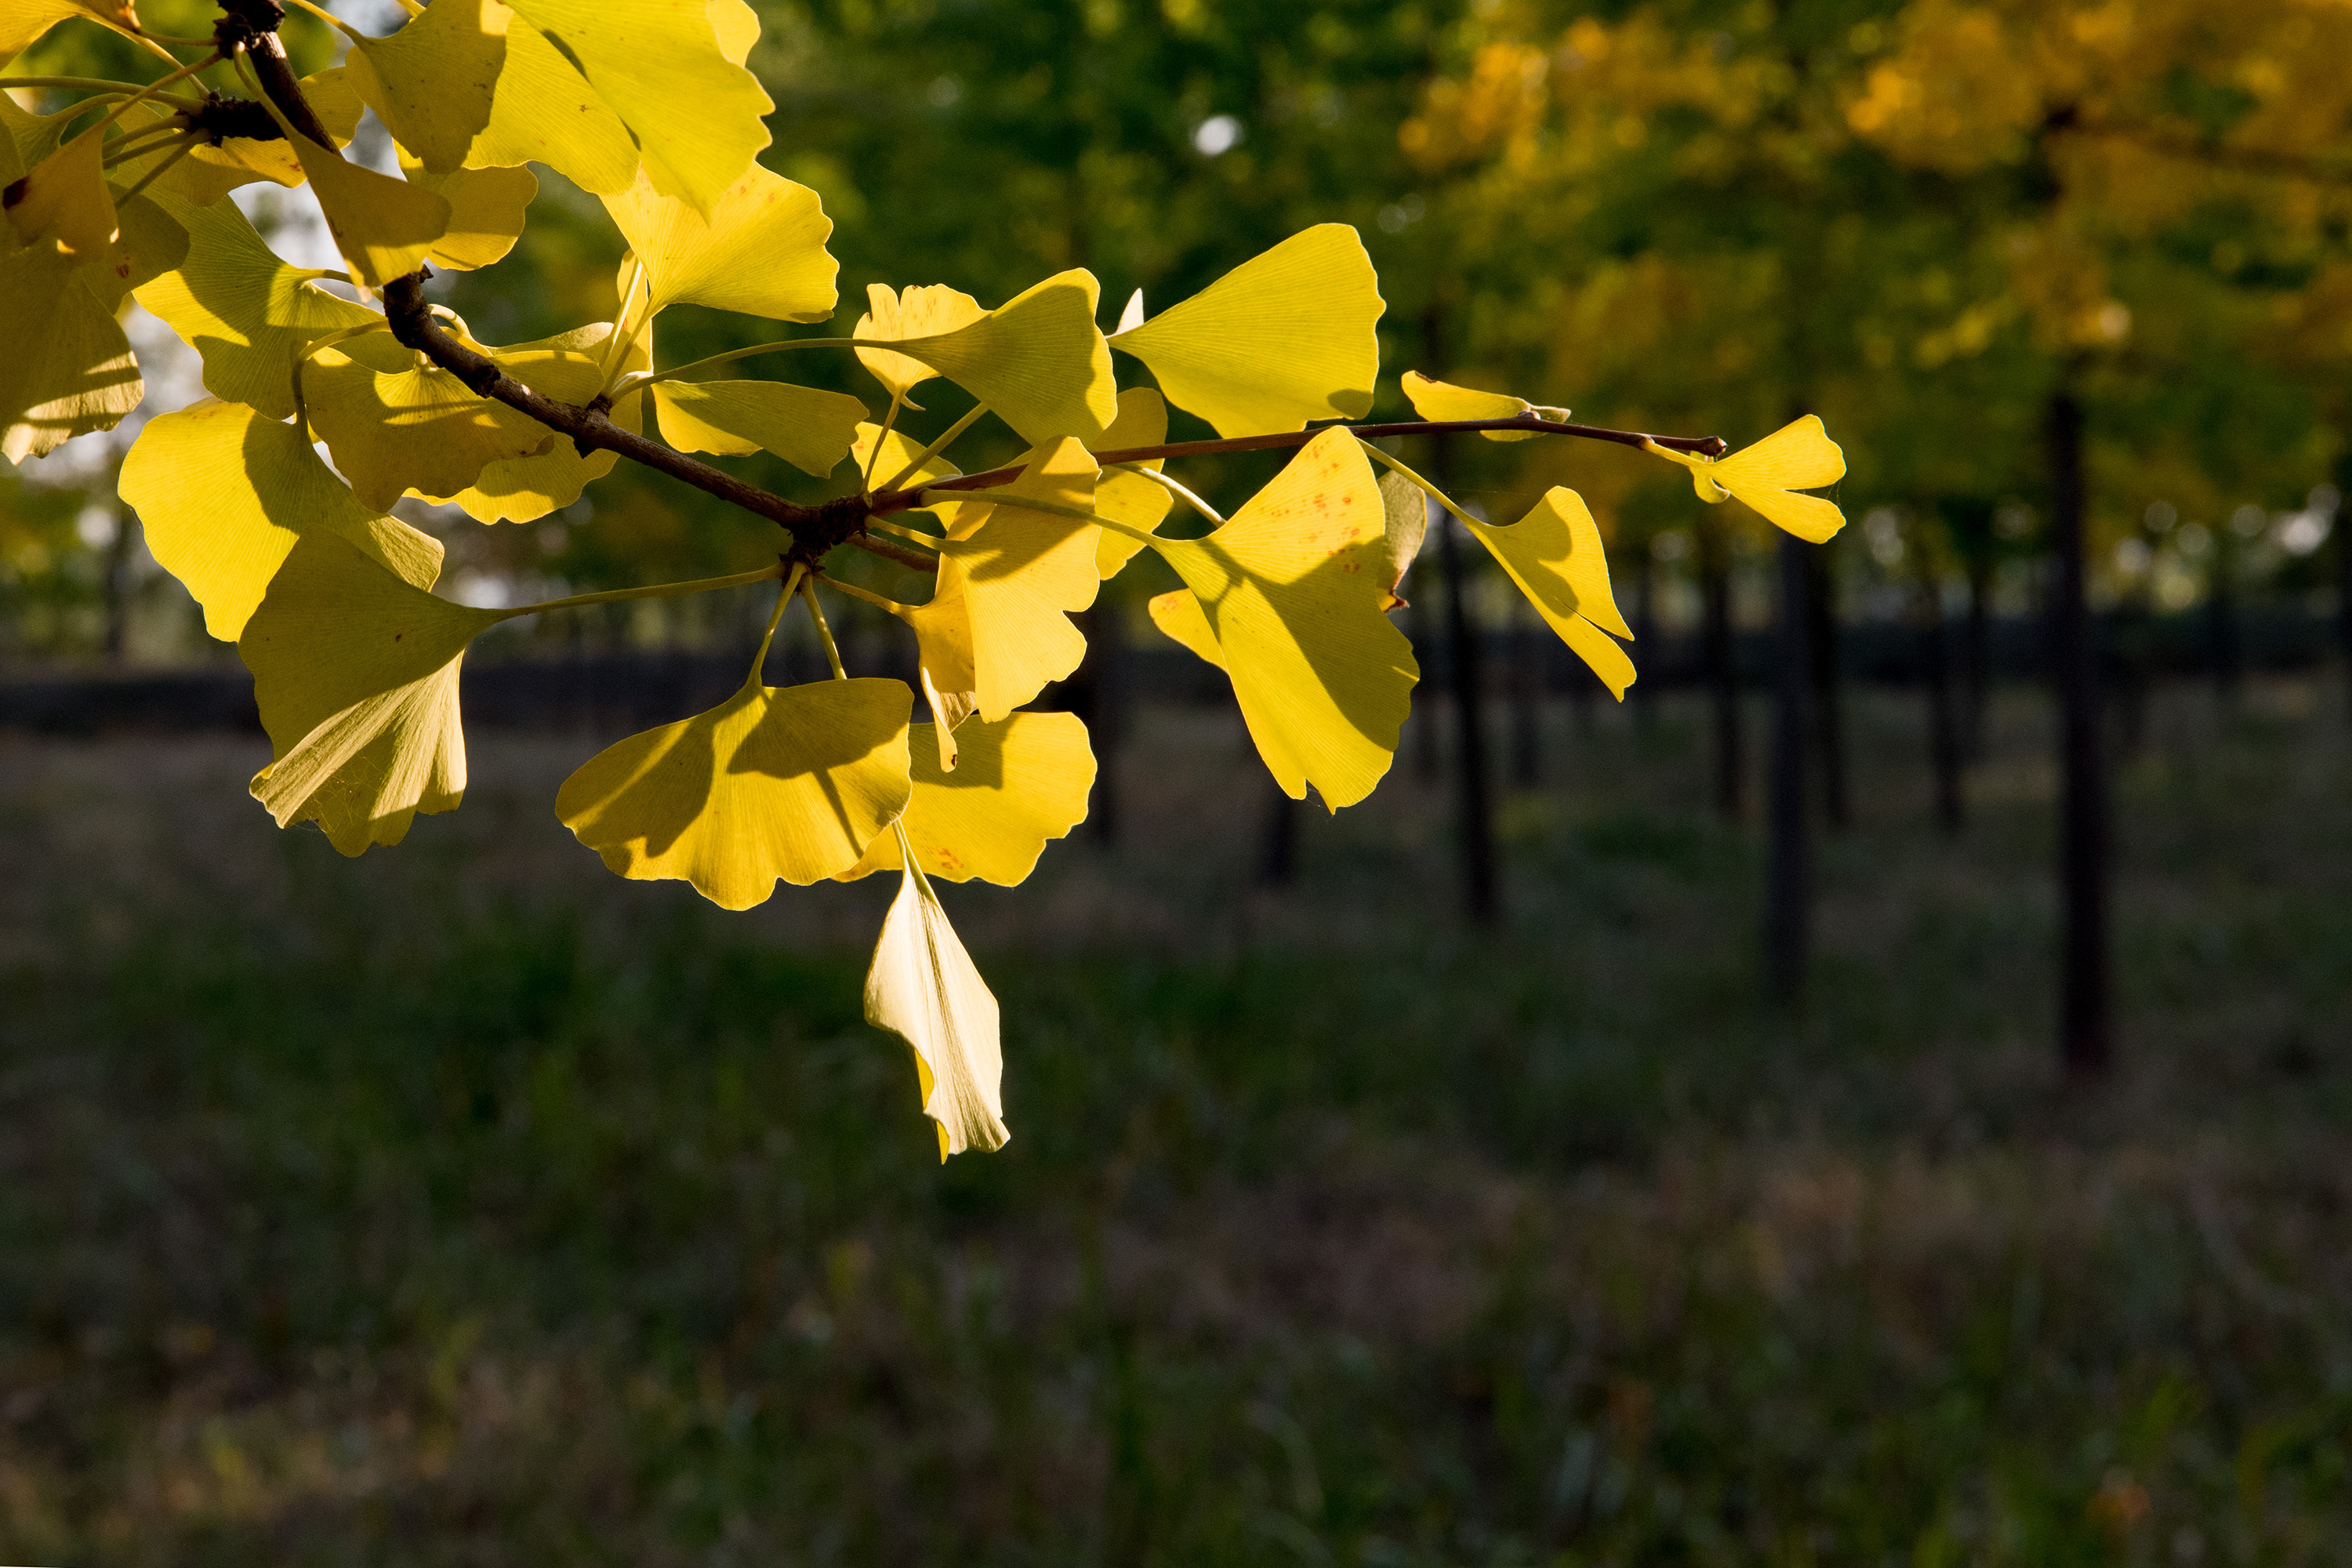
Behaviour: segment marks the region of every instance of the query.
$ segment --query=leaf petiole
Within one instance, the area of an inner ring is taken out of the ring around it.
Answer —
[[[784,576],[784,567],[776,565],[723,577],[688,581],[585,594],[499,611],[501,620],[556,610],[634,600],[675,597],[733,587]]]
[[[114,198],[119,204],[125,203],[137,196],[191,153],[199,143],[193,137],[174,148],[131,186]]]
[[[895,422],[905,403],[903,390],[893,390],[890,405],[869,453],[861,480],[863,492],[871,495],[874,471],[886,441],[895,426]]]
[[[790,604],[804,570],[801,563],[795,563],[792,566],[752,659],[745,683],[747,687],[763,684],[764,661],[786,608]]]
[[[1222,526],[1226,521],[1208,502],[1188,488],[1163,472],[1139,464],[1115,463],[1107,466],[1118,471],[1143,478],[1161,486],[1187,503],[1213,525]]]
[[[816,580],[835,590],[870,604],[894,616],[901,615],[911,607],[859,586],[820,574]]]
[[[813,578],[803,577],[800,584],[802,593],[814,621],[835,678],[839,680],[848,679],[835,639],[816,595]]]
[[[962,434],[986,412],[986,405],[977,405],[929,445],[911,458],[882,489],[894,490]],[[878,453],[881,444],[877,438],[875,450]]]
[[[1478,526],[1478,522],[1435,486],[1402,461],[1369,442],[1360,439],[1360,444],[1368,454],[1413,483],[1466,525]]]

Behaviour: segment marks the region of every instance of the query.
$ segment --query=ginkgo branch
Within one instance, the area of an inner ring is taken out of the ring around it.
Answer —
[[[595,592],[520,606],[502,612],[507,619],[551,611],[634,600],[677,597],[738,586],[783,576],[786,569],[781,564],[721,577],[685,581]]]

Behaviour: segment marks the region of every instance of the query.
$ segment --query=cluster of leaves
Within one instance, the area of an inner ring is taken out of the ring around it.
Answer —
[[[1027,707],[1086,656],[1074,615],[1147,549],[1182,584],[1150,605],[1159,627],[1228,675],[1259,754],[1289,795],[1354,805],[1386,773],[1418,672],[1390,612],[1434,500],[1455,515],[1615,693],[1633,679],[1597,523],[1576,491],[1558,487],[1507,528],[1473,516],[1368,437],[1444,427],[1514,440],[1565,432],[1619,441],[1689,467],[1702,500],[1738,498],[1809,539],[1840,526],[1834,505],[1793,492],[1836,480],[1843,458],[1811,417],[1747,450],[1568,425],[1565,411],[1408,374],[1420,426],[1346,426],[1372,405],[1382,296],[1353,229],[1311,226],[1155,317],[1138,295],[1107,337],[1093,275],[1063,270],[991,310],[948,286],[876,287],[849,336],[788,339],[656,371],[655,321],[679,303],[797,324],[829,321],[838,307],[829,222],[815,194],[758,163],[770,100],[743,66],[759,25],[743,0],[435,0],[386,38],[351,34],[343,64],[297,80],[277,39],[273,0],[228,0],[211,39],[157,39],[122,0],[0,0],[0,58],[69,17],[102,23],[173,63],[150,85],[19,76],[24,85],[88,93],[45,118],[5,103],[0,416],[12,462],[120,422],[144,390],[115,312],[132,295],[202,355],[206,400],[148,420],[122,468],[152,549],[249,667],[274,757],[251,787],[281,826],[314,821],[346,855],[399,841],[417,813],[454,809],[467,784],[457,672],[470,641],[502,620],[589,604],[779,583],[775,611],[740,690],[714,710],[625,740],[585,762],[558,794],[558,816],[624,878],[684,879],[723,908],[748,909],[790,884],[900,873],[867,984],[868,1017],[909,1041],[943,1154],[1003,1142],[997,1007],[948,922],[934,879],[1016,883],[1084,816],[1096,764],[1079,720]],[[775,566],[491,610],[436,596],[441,546],[388,511],[404,495],[453,504],[481,523],[532,521],[574,500],[625,454],[782,525]],[[514,346],[488,345],[420,292],[427,269],[488,267],[514,246],[536,186],[535,162],[598,195],[626,243],[614,318]],[[331,273],[285,264],[224,195],[258,179],[311,187],[349,270]],[[825,624],[819,586],[875,603],[913,634],[925,724],[907,683],[849,675]],[[847,350],[888,396],[878,420],[861,398],[780,382],[690,377],[765,353]],[[1164,470],[1169,458],[1295,445],[1288,466],[1228,519]],[[771,496],[698,459],[766,451],[822,479],[852,461],[856,489],[816,508]],[[814,620],[835,679],[780,689],[763,684],[766,648],[796,597]],[[929,586],[904,603],[826,574],[827,554],[847,545],[890,558]],[[985,411],[1030,447],[1013,467],[963,476],[946,453]],[[961,385],[979,405],[920,445],[899,424],[933,377]],[[341,153],[369,110],[391,135],[401,176],[352,163]],[[1219,440],[1169,446],[1170,403],[1206,419]],[[1112,347],[1144,365],[1157,385],[1118,386]],[[215,69],[247,93],[173,91]],[[1181,500],[1208,531],[1162,529]]]

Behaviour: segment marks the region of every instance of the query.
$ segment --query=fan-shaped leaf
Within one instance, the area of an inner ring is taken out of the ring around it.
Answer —
[[[1405,372],[1402,386],[1418,414],[1425,420],[1443,422],[1509,418],[1538,413],[1534,405],[1510,395],[1476,390],[1427,378],[1416,371]],[[1487,431],[1479,433],[1488,440],[1507,442],[1540,438],[1539,431]],[[1544,410],[1550,416],[1565,419],[1566,410]]]
[[[433,174],[445,174],[460,168],[477,135],[489,125],[496,86],[505,59],[507,29],[512,14],[502,0],[437,0],[389,37],[356,38],[344,64],[354,90],[376,112],[396,142]]]
[[[1384,615],[1389,570],[1381,496],[1354,437],[1335,429],[1319,435],[1222,528],[1199,541],[1164,541],[1155,545],[1200,603],[1256,746],[1279,784],[1296,799],[1312,784],[1332,811],[1362,799],[1387,771],[1417,672],[1407,641]],[[1155,607],[1155,619],[1166,629],[1171,623]]]
[[[975,879],[1011,887],[1026,879],[1048,840],[1062,837],[1085,818],[1097,767],[1083,721],[1075,713],[1016,712],[999,723],[970,722],[960,731],[960,764],[950,773],[937,762],[931,724],[911,725],[909,745],[913,791],[900,822],[919,864],[929,876],[960,882]],[[845,881],[903,867],[897,832],[877,835],[856,865],[837,877]]]
[[[136,298],[202,356],[205,388],[221,399],[249,405],[273,419],[289,418],[294,410],[290,375],[295,353],[330,331],[382,321],[375,312],[316,287],[320,271],[290,267],[277,258],[234,204],[191,205],[173,195],[160,195],[157,203],[185,227],[189,247],[179,267],[137,288]]]
[[[136,36],[141,30],[139,18],[130,0],[0,0],[0,65],[28,47],[58,22],[77,17],[98,21],[118,31]]]
[[[255,693],[275,757],[253,780],[252,792],[281,826],[316,819],[339,851],[350,857],[404,837],[415,814],[453,810],[466,785],[466,755],[458,707],[458,664],[470,639],[509,614],[454,605],[415,586],[332,532],[310,530],[299,539],[239,636],[239,655],[255,677]]]
[[[837,264],[824,247],[832,227],[814,192],[754,164],[699,205],[661,193],[645,170],[626,191],[604,197],[605,206],[646,270],[655,310],[684,301],[792,322],[829,320],[837,305]]]
[[[935,336],[953,332],[980,320],[987,314],[973,298],[944,285],[910,286],[899,293],[879,283],[868,285],[868,310],[856,322],[852,335],[859,339],[890,341]],[[901,396],[937,373],[920,362],[887,350],[856,349],[857,358],[891,395]]]
[[[415,270],[450,226],[451,205],[439,194],[349,162],[296,132],[289,137],[354,281],[380,289],[393,279]]]
[[[75,435],[112,427],[141,401],[144,384],[121,326],[87,287],[87,272],[49,239],[0,253],[0,453],[13,463],[45,455]]]
[[[556,437],[544,450],[520,457],[498,458],[484,465],[470,485],[446,496],[417,490],[428,499],[457,504],[478,522],[531,521],[577,500],[587,484],[608,474],[619,460],[614,452],[600,449],[583,456],[571,440]],[[601,364],[613,326],[599,322],[499,353],[516,374],[572,389],[566,395],[576,395],[588,380],[576,363],[582,356]],[[632,392],[615,400],[607,416],[614,426],[634,433],[642,430],[643,392]],[[618,368],[624,372],[642,371],[650,362],[650,342],[642,335],[623,355]]]
[[[49,242],[79,265],[101,262],[120,232],[116,208],[101,166],[105,147],[102,130],[94,126],[63,145],[30,170],[24,179],[6,186],[5,216],[20,240],[27,244]]]
[[[1735,496],[1782,530],[1811,542],[1823,542],[1843,527],[1843,516],[1833,501],[1796,492],[1833,483],[1846,472],[1842,450],[1828,438],[1819,416],[1808,415],[1749,447],[1716,460],[1645,443],[1648,451],[1690,468],[1698,497],[1713,504]]]
[[[865,989],[867,1021],[905,1037],[915,1054],[925,1113],[936,1121],[942,1159],[971,1149],[995,1150],[1010,1140],[1002,1114],[1002,1062],[997,1004],[961,944],[928,881],[912,867],[907,869],[879,941]]]
[[[504,63],[496,86],[489,121],[467,151],[464,163],[472,167],[516,166],[530,162],[544,163],[592,195],[625,192],[637,174],[641,157],[626,126],[568,58],[540,31],[520,16],[509,19]]]
[[[386,337],[364,337],[318,351],[305,367],[304,383],[313,426],[362,502],[385,510],[408,489],[430,497],[451,497],[476,486],[488,464],[551,453],[558,438],[546,426],[507,405],[477,396],[454,376]],[[580,405],[593,397],[605,379],[599,357],[572,345],[583,341],[574,333],[504,349],[486,350],[509,374],[551,397]],[[600,343],[604,326],[585,330]],[[571,453],[573,463],[593,463]]]
[[[964,387],[1028,441],[1039,447],[1066,435],[1095,442],[1117,416],[1117,398],[1108,348],[1094,321],[1099,285],[1085,269],[1072,269],[1047,279],[973,322],[944,334],[904,340],[898,353],[919,361]]]
[[[451,206],[447,230],[432,245],[426,259],[436,267],[452,270],[471,270],[495,264],[510,251],[524,229],[528,208],[538,191],[538,178],[526,168],[461,168],[447,174],[436,174],[403,153],[399,162],[408,182],[441,195]]]
[[[736,455],[764,449],[820,479],[828,476],[851,449],[866,408],[858,399],[833,392],[771,382],[732,381],[694,384],[660,382],[652,386],[662,437],[683,451]]]
[[[1097,525],[1020,507],[1024,496],[1084,510],[1090,500],[1096,470],[1091,457],[1076,439],[1067,438],[1034,456],[1021,479],[985,493],[988,502],[966,504],[941,548],[934,605],[961,595],[970,629],[975,711],[992,723],[1034,699],[1045,684],[1073,673],[1085,655],[1085,640],[1067,616],[1092,605],[1099,586],[1095,547]]]
[[[362,505],[292,426],[264,418],[246,405],[209,399],[150,420],[121,464],[121,495],[140,515],[145,540],[159,563],[179,579],[203,607],[209,635],[235,642],[300,535],[316,530],[334,534],[419,589],[429,589],[438,575],[443,547],[430,537]]]
[[[1293,431],[1316,419],[1360,416],[1370,409],[1378,363],[1377,323],[1384,309],[1374,271],[1354,228],[1328,223],[1308,228],[1244,263],[1189,300],[1110,340],[1150,366],[1169,401],[1201,416],[1226,437]]]
[[[1631,660],[1607,633],[1631,640],[1633,635],[1612,601],[1604,544],[1588,507],[1576,491],[1555,486],[1517,523],[1501,527],[1475,522],[1468,525],[1557,634],[1576,651],[1620,700],[1636,676]]]
[[[853,866],[866,845],[904,809],[909,795],[908,721],[911,693],[902,681],[864,679],[772,689],[751,682],[710,711],[620,741],[585,763],[562,786],[556,804],[559,817],[616,873],[634,879],[684,879],[724,909],[747,910],[770,897],[778,879],[806,886]]]
[[[634,136],[654,189],[710,215],[771,140],[761,119],[775,107],[750,71],[727,56],[708,6],[670,0],[522,0],[512,8],[570,60]],[[541,103],[535,112],[548,115],[556,106]],[[733,22],[730,36],[742,42]]]

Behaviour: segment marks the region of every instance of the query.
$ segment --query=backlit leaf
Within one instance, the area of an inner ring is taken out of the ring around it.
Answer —
[[[418,268],[435,244],[450,228],[451,205],[439,194],[354,163],[296,133],[289,137],[354,281],[377,289]]]
[[[870,1023],[905,1037],[916,1057],[924,1110],[936,1123],[942,1159],[971,1149],[995,1150],[1010,1140],[1002,1114],[999,1006],[961,946],[927,879],[910,866],[887,917],[866,984],[866,1016]]]
[[[1715,503],[1735,496],[1787,532],[1811,542],[1823,542],[1843,527],[1843,516],[1833,501],[1796,492],[1834,483],[1846,472],[1842,450],[1828,438],[1819,416],[1808,415],[1749,447],[1716,460],[1645,443],[1647,451],[1691,468],[1694,486],[1701,500]]]
[[[239,637],[239,655],[255,678],[255,693],[275,760],[254,777],[252,791],[281,826],[316,819],[339,852],[355,857],[372,845],[399,843],[417,813],[450,811],[460,802],[467,776],[458,704],[458,668],[467,644],[509,613],[459,606],[419,588],[331,532],[310,530],[296,543]]]
[[[1474,522],[1468,525],[1557,634],[1575,650],[1620,700],[1636,676],[1631,661],[1609,634],[1630,640],[1633,635],[1615,605],[1610,585],[1605,548],[1589,509],[1575,490],[1555,486],[1517,523],[1504,527]]]
[[[1303,231],[1233,270],[1193,297],[1110,340],[1150,367],[1168,400],[1200,416],[1227,437],[1299,430],[1313,419],[1360,417],[1370,409],[1378,364],[1376,325],[1384,309],[1371,265],[1353,227],[1326,223]]]
[[[0,64],[28,47],[58,22],[77,17],[99,21],[117,30],[135,35],[140,31],[140,22],[131,0],[0,0]]]
[[[588,762],[568,779],[558,795],[557,815],[613,871],[634,879],[684,879],[722,908],[743,910],[766,900],[779,879],[803,886],[843,871],[906,805],[909,793],[908,721],[911,693],[900,681],[861,678],[771,689],[751,680],[713,710],[620,741]]]
[[[753,163],[699,205],[661,193],[646,170],[626,191],[604,197],[605,207],[646,269],[654,309],[687,302],[789,321],[816,321],[830,319],[837,305],[837,264],[824,247],[832,227],[814,192]]]
[[[1085,818],[1097,767],[1084,723],[1074,713],[1018,711],[999,723],[968,723],[959,731],[960,761],[952,773],[939,764],[931,724],[912,725],[909,742],[913,791],[900,822],[919,864],[929,876],[958,882],[977,879],[1006,887],[1027,879],[1048,840],[1062,837]],[[879,833],[855,866],[838,876],[842,881],[903,867],[897,832]]]
[[[1163,486],[1132,474],[1106,470],[1097,485],[1094,510],[1101,516],[1149,531],[1158,529],[1175,499]],[[1097,445],[1098,450],[1110,451],[1163,445],[1167,439],[1166,403],[1151,388],[1133,387],[1119,391],[1117,419]],[[1102,529],[1097,542],[1097,572],[1105,581],[1112,577],[1143,547],[1142,542],[1110,529]],[[1164,468],[1164,460],[1152,459],[1137,466],[1157,471]]]
[[[443,547],[430,537],[362,505],[292,426],[263,417],[244,405],[205,399],[187,408],[150,419],[121,465],[120,494],[138,512],[149,550],[203,606],[208,634],[235,642],[300,535],[316,531],[334,534],[419,589],[429,589],[438,575]]]
[[[1381,475],[1380,487],[1383,504],[1388,567],[1386,609],[1401,608],[1407,603],[1401,595],[1402,582],[1419,554],[1426,537],[1429,500],[1423,489],[1402,474],[1389,469]]]
[[[626,191],[640,168],[639,152],[625,125],[572,63],[536,28],[520,16],[511,17],[507,29],[505,60],[496,86],[489,121],[468,150],[465,161],[471,167],[517,166],[530,162],[544,163],[592,195]]]
[[[892,341],[951,333],[980,320],[987,313],[972,297],[943,285],[910,286],[901,292],[878,283],[868,285],[868,310],[856,321],[851,335],[860,339]],[[887,350],[856,349],[857,358],[891,395],[902,395],[937,373],[922,363]]]
[[[437,268],[469,271],[495,264],[510,251],[525,227],[527,209],[538,192],[538,177],[524,168],[459,169],[436,175],[402,153],[399,163],[408,182],[441,195],[451,206],[447,230],[434,243],[425,258]]]
[[[476,486],[488,464],[551,453],[559,437],[530,416],[475,395],[453,375],[386,337],[373,335],[320,350],[306,365],[304,382],[313,426],[363,503],[385,510],[409,489],[430,497],[451,497]],[[486,350],[510,375],[554,399],[582,405],[594,396],[605,380],[599,356],[572,346],[576,337],[568,334],[504,349]]]
[[[652,386],[662,437],[679,450],[735,456],[764,449],[818,478],[827,477],[850,450],[866,408],[858,399],[829,391],[758,380],[700,383],[662,382]]]
[[[644,169],[656,191],[712,214],[770,139],[761,119],[775,107],[750,71],[728,57],[707,5],[671,0],[522,0],[512,8],[570,58],[639,143]],[[740,18],[730,23],[730,34],[740,42]]]
[[[950,536],[941,542],[935,604],[961,595],[969,620],[975,710],[982,720],[992,722],[1031,701],[1046,684],[1073,673],[1085,655],[1085,641],[1068,616],[1093,604],[1099,585],[1095,547],[1097,525],[1018,506],[1022,495],[1084,509],[1096,471],[1090,456],[1077,441],[1066,438],[1034,457],[1020,480],[987,492],[988,504],[967,504]]]
[[[1033,446],[1042,446],[1066,435],[1096,442],[1118,415],[1117,397],[1108,347],[1094,321],[1099,286],[1090,272],[1074,268],[1049,278],[973,322],[944,334],[905,340],[898,350],[954,381],[987,405]]]
[[[476,136],[489,125],[495,90],[505,58],[507,28],[511,14],[502,0],[435,0],[426,9],[387,37],[356,39],[343,65],[354,90],[376,112],[394,139],[433,174],[448,174],[461,166]]]
[[[0,453],[13,463],[45,455],[75,435],[110,428],[139,405],[144,386],[134,355],[113,313],[104,308],[85,283],[86,272],[51,241],[43,240],[0,254]]]
[[[292,357],[304,346],[331,331],[383,320],[374,311],[316,287],[322,271],[291,267],[276,257],[234,203],[192,205],[173,195],[159,195],[158,204],[185,226],[189,246],[180,267],[136,289],[137,300],[202,355],[205,388],[224,400],[249,405],[274,420],[289,417],[294,410],[291,385]]]
[[[1181,588],[1152,597],[1147,607],[1155,625],[1173,640],[1220,669],[1225,668],[1224,656],[1217,642],[1215,628],[1211,625],[1200,601],[1189,588]]]
[[[617,454],[599,448],[583,457],[570,439],[557,436],[544,451],[488,462],[469,486],[445,496],[417,489],[428,499],[456,503],[478,522],[532,521],[577,500],[587,484],[608,474],[618,461]],[[588,384],[576,361],[583,356],[601,364],[613,327],[600,322],[497,353],[516,374],[576,389]],[[633,433],[641,432],[644,393],[635,391],[615,400],[607,416],[614,425]],[[619,368],[625,373],[644,370],[650,362],[649,341],[642,337],[623,354]]]
[[[1426,378],[1416,371],[1405,372],[1402,386],[1418,414],[1426,421],[1444,422],[1511,418],[1538,413],[1534,405],[1510,395],[1475,390]],[[1479,433],[1488,440],[1507,442],[1541,438],[1538,431],[1487,431]],[[1565,419],[1566,410],[1542,412]]]
[[[50,242],[77,263],[88,265],[101,262],[119,232],[116,208],[101,166],[105,147],[102,131],[95,126],[64,144],[33,168],[23,180],[7,186],[5,212],[8,223],[24,244]]]
[[[1364,798],[1389,768],[1417,671],[1408,643],[1384,613],[1389,573],[1383,501],[1355,437],[1335,429],[1319,435],[1223,527],[1199,541],[1164,541],[1155,545],[1199,602],[1232,681],[1251,736],[1278,784],[1296,799],[1312,784],[1332,811]]]

